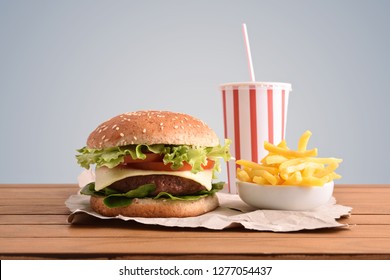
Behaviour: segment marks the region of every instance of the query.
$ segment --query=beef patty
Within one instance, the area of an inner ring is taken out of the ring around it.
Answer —
[[[161,192],[165,192],[169,193],[173,195],[189,195],[194,194],[202,190],[207,190],[204,186],[199,183],[189,179],[177,176],[169,175],[147,175],[143,176],[137,176],[125,178],[113,183],[109,187],[122,192],[127,192],[136,188],[142,185],[151,183],[155,184],[156,188],[154,192],[149,195],[154,196]]]

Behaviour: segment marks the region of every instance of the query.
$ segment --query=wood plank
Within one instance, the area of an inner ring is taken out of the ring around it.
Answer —
[[[101,256],[113,254],[166,254],[170,255],[187,254],[243,254],[250,255],[255,254],[259,255],[286,254],[343,254],[347,255],[360,254],[384,254],[390,257],[390,238],[371,238],[369,242],[362,242],[362,238],[341,238],[335,237],[331,239],[327,238],[283,238],[265,237],[260,239],[242,238],[243,237],[233,239],[214,237],[205,239],[203,238],[190,238],[184,237],[178,238],[164,239],[164,243],[159,239],[126,237],[119,240],[121,246],[118,246],[118,239],[114,238],[48,238],[0,238],[0,255],[15,254],[75,254],[79,255],[88,254],[97,254]],[[14,245],[16,242],[18,246]]]
[[[77,185],[73,184],[29,184],[17,185],[19,184],[12,185],[0,184],[0,190],[3,192],[9,192],[24,193],[29,191],[34,192],[38,190],[41,191],[47,191],[49,192],[53,190],[61,191],[64,190],[69,190],[72,192],[76,192],[80,189]],[[360,185],[362,186],[356,185],[336,185],[334,190],[335,194],[340,193],[375,193],[390,194],[390,184],[388,185]]]
[[[0,189],[3,188],[15,189],[18,188],[57,188],[78,188],[78,185],[69,183],[70,184],[48,184],[44,183],[46,184],[0,184]]]
[[[390,184],[338,184],[336,180],[335,187],[336,190],[341,189],[345,189],[350,188],[358,190],[363,190],[369,188],[386,189],[390,189]]]
[[[0,215],[0,225],[19,225],[58,224],[62,224],[68,226],[67,218],[68,216],[67,214],[59,215],[44,215],[46,214],[38,215]],[[352,225],[358,224],[359,225],[390,225],[390,215],[360,215],[354,214],[349,217],[338,219],[339,223],[344,223]],[[89,225],[94,225],[102,227],[108,227],[114,224],[118,223],[122,224],[127,222],[117,221],[102,221],[91,217],[87,217],[83,219],[82,224]]]
[[[0,189],[2,192],[7,191],[14,191],[21,190],[19,191],[34,190],[39,190],[43,189],[50,190],[52,189],[59,190],[63,189],[75,191],[79,190],[79,186],[76,184],[0,184]],[[390,184],[363,184],[359,185],[359,184],[355,185],[347,184],[335,184],[335,193],[351,192],[358,193],[390,193]]]
[[[34,188],[38,187],[51,188],[56,187],[54,188],[64,187],[62,188],[67,188],[71,187],[78,188],[78,184],[74,183],[63,183],[49,184],[45,183],[43,184],[0,184],[0,188],[29,188],[33,187]],[[345,189],[349,188],[356,189],[361,189],[363,190],[367,188],[375,188],[379,189],[383,188],[386,189],[390,189],[390,184],[338,184],[336,180],[335,188],[336,190],[341,189]]]
[[[390,213],[390,203],[387,202],[390,200],[390,187],[374,187],[369,190],[366,188],[361,188],[352,187],[348,188],[335,188],[335,196],[339,204],[341,204],[353,207],[355,213],[368,214],[368,213],[379,214]],[[36,199],[38,204],[47,199],[54,198],[53,203],[61,203],[61,199],[66,200],[71,195],[77,193],[78,188],[73,185],[45,185],[44,187],[32,185],[26,185],[24,186],[14,187],[4,192],[7,194],[0,199],[0,205],[19,205],[27,202],[33,204]],[[382,195],[378,196],[378,191]],[[74,186],[71,188],[68,186]]]
[[[376,198],[375,197],[381,201],[382,201],[386,198],[389,198],[390,196],[390,192],[382,193],[384,192],[365,192],[367,193],[361,192],[355,192],[352,190],[349,192],[337,192],[333,193],[333,196],[336,198],[348,199],[349,198],[352,200],[358,200],[356,199],[365,200],[372,200],[372,198]]]
[[[32,215],[36,214],[41,215],[41,214],[54,215],[59,215],[70,214],[70,212],[68,208],[64,205],[29,205],[25,207],[21,207],[17,205],[0,205],[0,214],[11,215],[9,214],[28,215]]]
[[[340,222],[356,225],[341,229],[328,229],[287,233],[257,232],[240,228],[217,231],[202,229],[173,228],[143,225],[135,222],[125,222],[117,220],[104,221],[87,216],[77,224],[70,225],[65,221],[69,212],[64,203],[69,196],[76,193],[80,189],[74,184],[18,185],[2,184],[0,189],[4,195],[0,199],[0,256],[9,258],[32,257],[52,258],[81,257],[113,257],[136,258],[140,256],[148,256],[152,258],[167,258],[172,255],[184,258],[197,255],[201,258],[215,257],[245,258],[249,257],[277,259],[284,256],[310,258],[325,256],[329,258],[369,258],[373,256],[386,259],[390,257],[390,189],[390,185],[336,185],[334,194],[339,204],[353,207],[352,216],[348,218],[341,218]]]
[[[347,192],[335,192],[334,196],[335,196],[337,203],[343,205],[348,206],[353,208],[352,214],[390,214],[390,192],[363,192],[365,193],[353,191],[355,190],[351,190]],[[384,189],[382,188],[376,188],[379,189]],[[390,189],[389,187],[385,190]]]
[[[25,204],[19,202],[13,203],[7,204],[9,203],[0,204],[0,214],[57,214],[68,214],[69,212],[68,208],[64,205],[67,198],[52,199],[42,200],[41,198],[36,201],[32,200]],[[338,204],[346,206],[352,207],[352,215],[357,215],[362,214],[366,215],[370,214],[375,215],[386,215],[390,214],[390,204],[384,201],[380,202],[359,201],[353,202],[338,200]]]
[[[37,205],[47,206],[56,205],[64,205],[67,198],[61,197],[49,197],[51,198],[45,197],[39,197],[33,198],[29,197],[31,198],[0,198],[0,205],[3,206],[13,206],[11,205],[25,207]]]
[[[120,254],[43,254],[37,253],[35,254],[14,254],[0,255],[0,260],[40,260],[44,259],[59,260],[57,259],[66,260],[68,259],[73,260],[154,260],[376,260],[389,260],[389,254],[305,254],[168,254],[126,254],[128,253]]]
[[[67,221],[67,219],[68,215],[0,215],[0,225],[37,225],[58,224],[56,225],[61,224],[68,227],[69,223]]]
[[[343,205],[352,207],[355,214],[390,214],[390,193],[388,196],[382,195],[378,197],[378,195],[369,193],[363,197],[356,193],[347,193],[345,194],[335,194],[337,203]],[[24,205],[22,206],[31,205],[62,205],[68,197],[74,193],[68,191],[61,193],[55,193],[51,192],[46,195],[38,192],[33,193],[25,197],[11,196],[4,197],[0,199],[0,206],[13,206]],[[7,214],[4,212],[0,209],[0,214]]]
[[[283,238],[323,238],[327,237],[331,239],[335,237],[340,238],[379,238],[386,237],[390,238],[390,225],[357,225],[346,228],[311,230],[284,233],[264,232],[245,230],[241,228],[218,231],[202,229],[195,230],[193,229],[153,226],[155,227],[144,226],[134,223],[118,223],[110,225],[112,227],[104,227],[89,225],[66,226],[62,225],[29,225],[27,228],[23,225],[8,225],[0,227],[0,237],[5,238],[49,238],[54,237],[73,238],[84,237],[88,238],[92,237],[107,238],[126,238],[130,236],[134,238],[168,239],[185,237],[190,238],[205,238],[203,239],[214,238],[217,233],[219,238],[243,238],[260,239],[267,237],[278,239]]]
[[[351,226],[358,225],[390,225],[390,215],[351,215],[351,216],[338,219],[337,221],[343,224],[347,224]],[[109,227],[113,225],[124,226],[127,222],[119,220],[101,220],[85,215],[85,217],[80,218],[81,221],[74,224],[87,225],[95,225],[101,227]],[[139,224],[145,226],[145,225]],[[18,223],[13,223],[16,224]]]
[[[356,192],[365,192],[369,191],[380,192],[390,192],[390,184],[335,184],[335,192],[344,191],[348,191],[353,190]],[[62,188],[69,189],[79,189],[79,186],[76,184],[0,184],[0,189],[36,189],[40,188],[51,189],[53,188],[58,189]]]
[[[65,203],[66,199],[62,198],[44,198],[40,197],[42,198],[34,198],[33,201],[30,199],[25,198],[19,199],[13,199],[13,198],[6,200],[8,199],[0,199],[0,206],[15,206],[23,208],[23,207],[27,208],[28,207],[40,206],[45,207],[54,206],[65,205]]]
[[[2,198],[28,198],[32,199],[45,197],[50,198],[62,198],[67,197],[73,194],[77,194],[78,189],[73,189],[61,188],[57,189],[51,188],[53,189],[45,188],[19,188],[21,189],[16,189],[2,190]]]
[[[341,223],[346,223],[352,225],[356,224],[361,225],[390,225],[390,215],[364,215],[352,214],[350,217],[342,218],[338,220]]]
[[[361,215],[370,215],[368,214],[377,215],[385,215],[390,214],[390,205],[388,202],[381,200],[383,201],[376,201],[374,196],[370,199],[366,198],[368,199],[361,199],[359,200],[358,198],[355,200],[347,198],[347,199],[340,198],[339,196],[336,196],[337,204],[347,206],[352,208],[352,215],[356,214]]]

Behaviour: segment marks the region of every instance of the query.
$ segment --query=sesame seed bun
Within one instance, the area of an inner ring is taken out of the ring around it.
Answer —
[[[165,111],[139,111],[125,113],[112,118],[98,126],[89,136],[87,142],[87,148],[99,149],[136,144],[146,144],[150,145],[155,144],[186,145],[204,146],[209,147],[217,146],[219,142],[218,138],[214,131],[207,126],[204,122],[187,114]]]
[[[104,198],[100,197],[92,196],[90,200],[91,208],[96,212],[104,216],[113,217],[120,215],[130,217],[159,218],[168,218],[175,217],[179,218],[188,217],[192,217],[201,215],[211,211],[218,207],[219,204],[217,196],[215,194],[192,201],[176,201],[163,199],[143,198],[141,199],[137,198],[133,199],[132,204],[123,207],[109,208],[103,202]]]

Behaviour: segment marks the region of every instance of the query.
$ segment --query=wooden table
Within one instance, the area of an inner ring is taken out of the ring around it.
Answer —
[[[66,184],[46,185],[18,185],[2,184],[0,188],[0,259],[7,259],[144,259],[390,259],[390,185],[336,185],[334,194],[338,203],[353,208],[351,217],[342,219],[341,222],[350,224],[350,227],[286,233],[258,232],[240,228],[217,231],[202,229],[189,229],[142,225],[135,222],[127,222],[116,220],[104,221],[87,216],[76,224],[67,224],[67,218],[69,211],[63,203],[69,196],[76,193],[79,188],[75,185]]]

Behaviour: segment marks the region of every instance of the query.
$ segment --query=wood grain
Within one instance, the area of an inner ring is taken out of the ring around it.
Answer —
[[[334,195],[338,203],[353,208],[351,216],[339,220],[350,225],[346,228],[325,229],[287,233],[259,232],[237,228],[218,231],[203,229],[172,228],[139,224],[135,222],[127,222],[116,220],[105,221],[86,216],[80,216],[78,222],[71,225],[67,223],[68,210],[64,203],[69,196],[78,192],[79,188],[73,184],[21,184],[5,184],[0,186],[1,195],[0,202],[0,258],[7,259],[52,258],[57,259],[101,258],[106,259],[118,258],[123,259],[284,259],[390,259],[390,185],[336,185]]]

